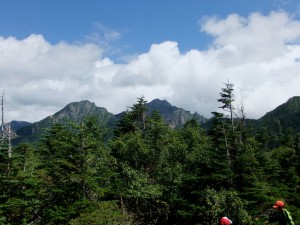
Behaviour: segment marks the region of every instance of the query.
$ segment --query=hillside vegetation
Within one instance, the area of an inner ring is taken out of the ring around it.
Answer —
[[[56,122],[51,124],[34,142],[22,142],[14,146],[12,157],[7,155],[7,143],[3,142],[0,151],[1,182],[0,187],[0,224],[69,224],[73,225],[86,224],[154,224],[167,225],[217,224],[220,216],[225,215],[232,219],[236,225],[263,224],[272,213],[270,209],[276,200],[283,200],[291,213],[296,224],[300,223],[300,195],[299,191],[300,173],[300,134],[287,128],[285,133],[270,129],[273,122],[265,122],[257,129],[258,124],[248,123],[242,111],[237,117],[234,109],[233,85],[227,83],[221,92],[219,101],[222,112],[214,112],[208,128],[204,129],[199,121],[199,115],[194,115],[180,127],[173,129],[158,111],[148,109],[146,100],[142,97],[116,120],[106,117],[114,125],[108,126],[95,113],[76,121],[61,122],[57,115],[43,122],[56,118]]]

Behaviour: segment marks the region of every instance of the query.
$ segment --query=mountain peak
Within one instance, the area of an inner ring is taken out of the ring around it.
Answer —
[[[65,108],[61,110],[63,110],[67,108],[74,108],[78,107],[91,108],[96,107],[95,103],[91,102],[87,100],[81,100],[83,101],[69,103],[69,104],[64,107]]]
[[[154,111],[156,111],[160,113],[167,124],[174,128],[177,127],[181,127],[188,121],[193,118],[196,118],[199,122],[203,123],[202,122],[206,121],[206,118],[196,113],[192,114],[190,112],[172,105],[168,102],[165,100],[155,99],[148,103],[147,105],[148,109],[148,113],[150,114]]]
[[[286,104],[289,110],[289,111],[294,112],[299,112],[300,110],[300,96],[295,96],[289,99],[288,100]]]
[[[153,100],[147,104],[148,109],[149,113],[151,113],[155,110],[157,110],[159,113],[164,114],[168,112],[173,111],[178,109],[177,107],[173,106],[168,102],[165,100],[155,99]]]
[[[149,104],[162,104],[171,106],[171,105],[168,101],[164,100],[163,100],[156,98],[157,99],[153,99],[150,103],[149,101]]]
[[[296,96],[289,98],[288,101],[280,105],[273,110],[267,113],[261,118],[259,119],[262,119],[270,117],[283,117],[296,113],[300,113],[300,96]]]
[[[267,127],[273,132],[280,132],[287,129],[287,128],[291,128],[296,131],[300,131],[300,126],[299,128],[300,120],[300,96],[295,96],[291,98],[286,102],[280,105],[273,110],[267,113],[257,121],[258,123],[257,127]]]
[[[86,116],[95,115],[100,116],[100,117],[105,115],[107,119],[108,115],[113,116],[113,114],[109,113],[105,108],[101,107],[97,107],[94,103],[87,100],[83,100],[78,102],[73,102],[64,107],[63,109],[56,113],[52,116],[53,120],[58,121],[66,120],[79,121],[83,120]]]

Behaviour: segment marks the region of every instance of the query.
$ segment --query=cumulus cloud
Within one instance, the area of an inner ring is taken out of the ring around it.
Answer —
[[[137,98],[143,96],[149,101],[155,98],[165,99],[175,106],[199,113],[209,118],[212,112],[218,109],[218,103],[219,93],[227,81],[234,83],[236,101],[236,105],[244,105],[248,118],[258,118],[294,96],[299,95],[300,73],[300,22],[287,13],[280,11],[264,15],[255,12],[246,18],[234,13],[225,18],[205,17],[199,21],[201,31],[213,36],[211,44],[205,51],[194,49],[184,53],[180,51],[180,43],[167,40],[161,43],[155,43],[149,47],[149,51],[132,58],[128,63],[120,64],[116,63],[105,55],[105,49],[94,42],[83,44],[73,44],[62,42],[55,44],[51,44],[41,35],[34,34],[22,40],[18,40],[13,37],[0,37],[0,69],[1,87],[5,92],[6,120],[24,120],[33,122],[38,121],[56,112],[72,101],[89,100],[113,113],[119,113],[136,102]],[[119,34],[111,32],[109,39],[119,38]]]

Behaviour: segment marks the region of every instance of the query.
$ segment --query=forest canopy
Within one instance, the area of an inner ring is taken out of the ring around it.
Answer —
[[[163,120],[161,115],[155,111],[147,115],[146,99],[142,97],[125,113],[112,130],[107,129],[93,116],[87,117],[83,122],[63,124],[57,123],[47,129],[43,136],[35,143],[22,143],[14,146],[11,157],[7,152],[8,143],[2,140],[0,151],[0,224],[69,224],[73,225],[86,224],[181,224],[217,224],[220,215],[226,215],[238,225],[263,224],[272,213],[270,209],[276,200],[284,201],[296,224],[300,222],[299,166],[300,158],[300,134],[296,132],[270,135],[263,128],[258,131],[252,129],[247,122],[243,108],[236,110],[234,106],[234,85],[227,82],[220,93],[220,111],[213,113],[210,129],[203,129],[196,119],[191,119],[180,129],[172,129]]]

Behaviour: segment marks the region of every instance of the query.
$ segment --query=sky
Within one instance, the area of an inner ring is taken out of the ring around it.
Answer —
[[[156,98],[167,101],[174,106],[211,118],[211,112],[219,110],[220,104],[217,100],[226,83],[234,84],[234,104],[237,115],[243,107],[247,118],[257,119],[284,103],[291,97],[300,95],[300,1],[296,0],[146,0],[43,0],[0,0],[0,91],[4,101],[4,122],[13,120],[37,122],[57,112],[70,103],[88,100],[114,114],[120,113],[137,102],[138,98],[143,97],[149,102]]]

